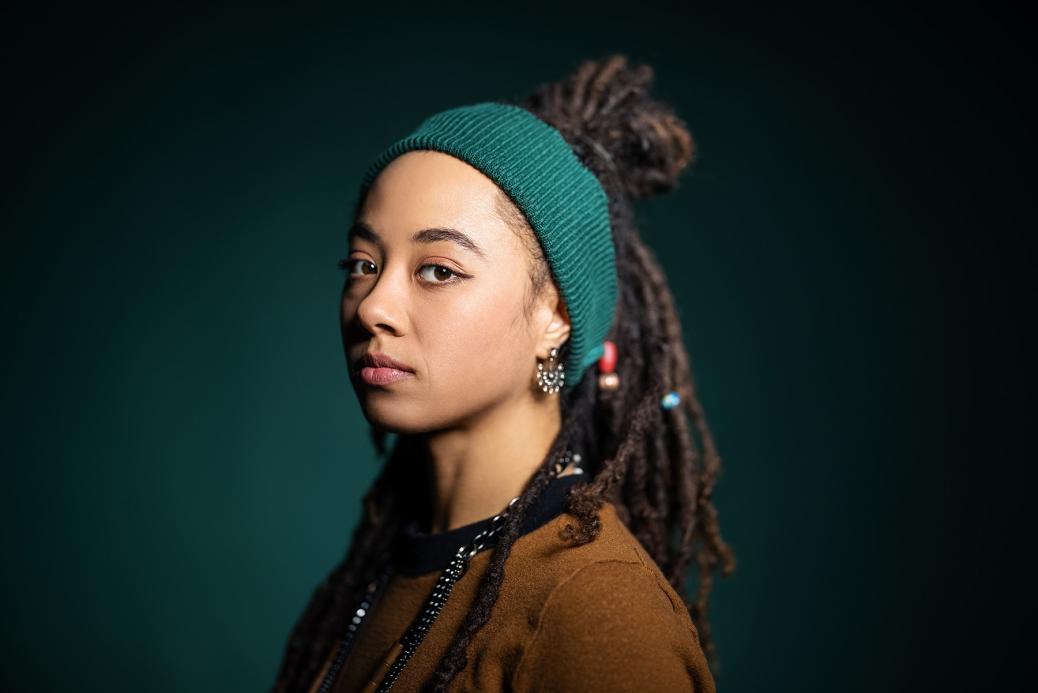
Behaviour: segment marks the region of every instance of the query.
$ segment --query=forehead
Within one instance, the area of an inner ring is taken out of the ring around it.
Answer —
[[[360,213],[360,219],[375,229],[388,242],[407,239],[415,230],[440,226],[453,227],[472,237],[481,246],[499,245],[512,235],[495,210],[500,190],[490,178],[466,162],[442,152],[421,150],[408,152],[394,159],[380,172],[369,192]]]

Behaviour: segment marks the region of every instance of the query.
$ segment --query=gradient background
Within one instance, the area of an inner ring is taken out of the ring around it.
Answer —
[[[726,465],[717,494],[724,533],[739,556],[738,571],[715,586],[711,615],[721,658],[721,691],[1010,690],[1016,686],[1033,581],[1013,564],[1034,550],[1024,513],[1033,493],[1029,369],[1033,255],[1023,242],[1034,128],[1021,107],[1026,88],[1011,67],[1024,57],[1017,19],[986,5],[974,15],[802,5],[717,7],[643,2],[567,10],[561,5],[381,7],[48,10],[47,16],[5,15],[7,155],[3,453],[3,690],[260,691],[271,685],[287,634],[317,582],[343,554],[376,464],[345,370],[337,319],[347,214],[363,168],[371,157],[435,109],[525,92],[567,74],[582,58],[622,52],[657,69],[656,93],[688,121],[701,155],[677,191],[640,207],[644,234],[661,258],[678,298],[698,386]]]

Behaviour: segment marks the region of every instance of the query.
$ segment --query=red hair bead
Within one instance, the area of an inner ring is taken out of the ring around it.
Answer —
[[[615,343],[611,341],[603,342],[604,352],[598,361],[599,374],[598,379],[599,388],[603,390],[612,391],[616,391],[619,387],[619,376],[615,371],[617,360],[617,351]]]
[[[614,373],[617,360],[617,354],[615,342],[610,341],[603,342],[604,352],[598,361],[598,368],[601,373]]]

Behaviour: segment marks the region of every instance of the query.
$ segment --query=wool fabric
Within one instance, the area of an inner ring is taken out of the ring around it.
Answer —
[[[578,474],[554,479],[536,503],[534,515],[512,547],[498,598],[488,622],[476,633],[466,649],[467,665],[455,678],[449,690],[486,693],[562,691],[569,693],[627,693],[634,691],[669,693],[716,693],[716,683],[701,644],[699,634],[681,595],[673,588],[659,566],[623,522],[614,503],[606,501],[599,511],[600,531],[594,542],[573,546],[561,536],[567,524],[576,524],[577,518],[564,510],[566,491],[584,480]],[[440,574],[459,546],[493,522],[486,519],[437,534],[406,534],[392,552],[397,571],[364,618],[330,693],[373,693],[402,649],[400,639],[420,612]],[[394,693],[418,693],[435,671],[476,600],[494,551],[487,548],[476,554],[393,688]],[[316,693],[338,650],[338,640],[329,649],[324,664],[308,690]]]
[[[579,160],[559,130],[520,106],[501,102],[487,101],[443,110],[426,118],[409,134],[386,147],[369,166],[363,176],[358,203],[362,201],[381,170],[395,158],[411,150],[436,150],[466,161],[492,179],[522,211],[537,236],[566,305],[572,327],[565,355],[564,389],[570,389],[580,382],[586,369],[604,354],[604,341],[612,325],[617,302],[618,285],[608,197],[596,176]]]

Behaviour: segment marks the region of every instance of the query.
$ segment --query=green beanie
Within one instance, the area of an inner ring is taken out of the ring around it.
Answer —
[[[362,180],[359,205],[380,171],[397,156],[412,150],[437,150],[462,159],[491,178],[523,212],[538,237],[567,307],[572,326],[565,366],[565,389],[577,385],[588,366],[594,364],[604,353],[603,343],[613,322],[618,292],[615,258],[607,195],[595,175],[580,162],[560,132],[522,107],[501,102],[482,102],[441,111],[424,119],[413,132],[382,151],[367,170]]]

